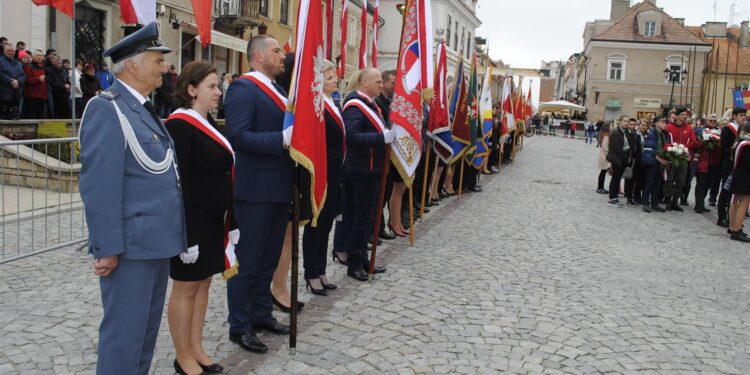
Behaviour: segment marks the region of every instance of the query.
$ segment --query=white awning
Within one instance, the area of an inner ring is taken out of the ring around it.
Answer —
[[[237,37],[220,32],[215,30],[211,30],[211,44],[240,52],[245,53],[248,41]],[[195,24],[189,22],[183,21],[182,25],[187,28],[191,31],[197,33],[198,32],[197,27]],[[199,35],[195,39],[201,42]]]

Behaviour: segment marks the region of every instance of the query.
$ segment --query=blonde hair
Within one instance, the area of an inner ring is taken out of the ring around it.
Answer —
[[[352,92],[358,90],[361,82],[364,71],[364,69],[360,69],[360,70],[355,71],[350,78],[347,86],[345,90],[347,94]]]

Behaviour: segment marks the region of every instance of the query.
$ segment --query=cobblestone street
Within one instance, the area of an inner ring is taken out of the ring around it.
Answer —
[[[579,140],[536,136],[527,139],[515,165],[479,182],[485,191],[442,202],[418,227],[416,247],[409,247],[406,238],[389,242],[379,249],[379,258],[389,269],[373,283],[361,283],[345,276],[345,267],[328,262],[329,279],[340,287],[328,297],[313,297],[300,283],[300,296],[307,304],[300,316],[297,354],[289,354],[288,338],[264,334],[261,338],[271,346],[267,354],[249,354],[228,340],[225,284],[219,276],[213,281],[205,334],[205,349],[232,374],[278,374],[559,373],[750,373],[750,247],[731,240],[715,223],[715,213],[643,213],[638,205],[617,209],[606,206],[606,196],[595,194],[598,149]],[[97,333],[101,310],[98,282],[91,269],[91,259],[84,253],[63,249],[0,266],[0,374],[93,373],[95,368]],[[156,374],[172,374],[173,351],[165,315],[152,368]],[[277,311],[273,314],[286,323],[289,317]]]

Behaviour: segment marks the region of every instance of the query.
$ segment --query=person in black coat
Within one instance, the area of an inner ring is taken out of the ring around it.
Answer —
[[[173,96],[175,89],[175,83],[173,80],[172,75],[169,71],[171,64],[165,61],[162,68],[162,85],[156,89],[156,98],[157,112],[160,117],[166,118],[169,114],[174,106],[173,100]]]
[[[641,198],[641,191],[635,188],[640,186],[641,179],[639,173],[641,165],[642,139],[637,128],[636,119],[631,118],[628,124],[628,128],[626,135],[628,142],[631,147],[631,163],[627,165],[632,167],[633,172],[631,178],[625,180],[624,187],[624,195],[629,205],[640,204]]]
[[[721,166],[722,180],[721,184],[722,188],[720,192],[717,204],[717,210],[718,216],[717,225],[724,227],[729,227],[729,217],[728,213],[730,205],[731,192],[723,188],[726,181],[732,173],[731,151],[736,139],[739,135],[740,129],[746,120],[746,109],[742,108],[734,108],[732,113],[733,121],[722,128],[720,135],[720,145],[722,152],[722,159]]]
[[[609,198],[608,205],[615,207],[623,207],[619,201],[618,196],[620,189],[620,185],[623,173],[625,169],[630,163],[630,153],[631,147],[626,136],[627,128],[629,124],[629,117],[623,116],[618,125],[612,129],[609,139],[609,149],[606,157],[607,161],[611,163],[611,177],[609,189]]]
[[[62,66],[60,58],[56,55],[52,55],[50,64],[46,69],[46,79],[52,98],[54,114],[53,117],[56,119],[66,119],[71,117],[71,113],[69,104],[71,86],[69,75],[65,69]]]
[[[81,76],[79,84],[81,89],[82,94],[82,98],[81,103],[84,109],[90,99],[97,95],[101,90],[100,83],[96,76],[96,69],[95,64],[87,63],[84,68],[83,75]]]
[[[342,117],[330,95],[336,90],[338,82],[335,65],[329,61],[325,61],[323,65],[323,74],[325,79],[323,89],[325,104],[325,121],[327,164],[327,193],[325,203],[318,217],[315,228],[309,223],[304,227],[303,240],[304,277],[313,294],[326,296],[329,290],[336,289],[336,285],[329,283],[326,277],[326,271],[327,253],[329,234],[332,228],[334,220],[342,211],[342,191],[344,160],[346,144],[346,134]],[[302,193],[308,198],[303,200],[302,209],[309,210],[310,190],[302,188]],[[309,173],[305,173],[301,186],[309,186]]]
[[[226,216],[231,220],[232,188],[232,174],[234,153],[229,143],[217,129],[209,111],[217,107],[221,94],[216,69],[208,62],[201,61],[188,63],[177,80],[176,103],[179,107],[164,124],[173,139],[179,167],[186,227],[188,252],[170,259],[170,275],[174,281],[168,308],[168,321],[176,352],[174,366],[177,373],[215,373],[222,369],[207,356],[200,340],[193,340],[202,334],[212,276],[225,270],[224,245]],[[237,229],[229,232],[230,241],[237,243],[239,235]]]
[[[367,281],[368,276],[364,269],[370,268],[367,256],[367,239],[372,234],[379,183],[385,158],[385,147],[395,140],[395,132],[385,127],[384,121],[372,99],[379,93],[382,80],[380,72],[373,68],[366,68],[356,72],[350,81],[351,89],[345,100],[343,115],[346,131],[347,154],[346,159],[346,183],[344,222],[349,222],[351,226],[346,242],[348,275],[360,281]]]

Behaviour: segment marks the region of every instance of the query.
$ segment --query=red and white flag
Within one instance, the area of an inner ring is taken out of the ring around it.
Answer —
[[[500,136],[506,135],[509,131],[509,129],[515,129],[515,122],[512,96],[511,93],[511,77],[507,75],[504,79],[502,98],[502,109],[504,113],[502,121],[501,130]]]
[[[342,10],[340,22],[341,37],[340,40],[340,50],[339,73],[339,78],[343,78],[346,73],[346,54],[347,50],[348,30],[348,0],[342,0]]]
[[[434,91],[434,95],[430,103],[430,108],[427,133],[433,139],[433,148],[438,156],[447,163],[452,159],[453,153],[451,145],[446,142],[445,139],[450,139],[450,127],[448,103],[447,76],[447,55],[446,53],[445,40],[438,45],[436,54],[437,64],[437,69],[435,70]]]
[[[32,0],[33,3],[38,6],[42,6],[47,5],[51,6],[61,12],[68,15],[68,16],[73,17],[74,4],[73,6],[74,0]]]
[[[431,97],[432,93],[434,73],[434,65],[432,49],[433,41],[432,27],[431,0],[417,0],[419,5],[418,8],[418,20],[420,47],[421,74],[421,79],[423,91],[423,95],[427,98]]]
[[[377,58],[378,52],[378,35],[379,31],[378,30],[379,22],[378,17],[379,19],[379,0],[375,0],[374,10],[373,17],[373,25],[372,44],[371,55],[372,63],[372,67],[377,68],[378,66],[378,56]]]
[[[332,51],[333,19],[333,14],[334,16],[333,7],[333,0],[326,0],[326,15],[325,19],[326,25],[326,32],[325,36],[324,45],[325,58],[330,61],[332,61]]]
[[[323,70],[324,55],[323,51],[322,18],[322,11],[319,1],[312,5],[313,0],[301,0],[296,27],[297,32],[296,41],[295,63],[284,122],[284,129],[294,125],[289,151],[292,158],[310,173],[310,187],[300,187],[309,189],[313,214],[312,225],[316,225],[318,216],[325,201],[327,185],[327,167],[326,138],[324,116],[325,110],[323,88],[324,81]]]
[[[120,12],[124,23],[129,24],[138,24],[145,25],[156,21],[156,0],[120,0]]]
[[[200,40],[204,49],[211,43],[211,26],[212,4],[211,2],[203,0],[192,0],[192,4],[197,28],[199,33]]]
[[[367,34],[368,30],[367,23],[367,7],[368,5],[367,0],[363,0],[363,3],[361,17],[361,34],[359,54],[359,60],[358,69],[364,69],[367,65]]]
[[[292,38],[291,33],[288,39],[285,43],[283,47],[284,52],[286,53],[290,53],[292,50]]]
[[[401,39],[397,63],[395,88],[391,106],[390,119],[392,123],[392,128],[396,134],[396,139],[391,145],[391,159],[407,186],[410,187],[417,167],[421,158],[422,142],[421,134],[422,126],[422,97],[432,81],[433,77],[428,80],[424,79],[425,74],[423,60],[428,59],[423,54],[425,50],[424,45],[427,44],[427,50],[431,60],[431,39],[426,39],[427,35],[420,34],[421,25],[425,23],[431,24],[430,20],[424,19],[430,15],[424,12],[424,3],[429,4],[429,0],[407,0],[404,9]],[[432,69],[428,72],[432,74]]]

